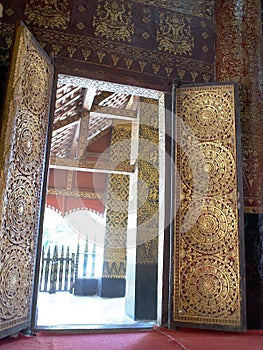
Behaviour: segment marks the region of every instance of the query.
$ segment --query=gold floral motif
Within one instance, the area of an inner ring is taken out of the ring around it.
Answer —
[[[198,73],[194,71],[192,72],[191,73],[192,80],[194,83],[198,75]]]
[[[147,63],[144,61],[139,61],[139,63],[141,71],[143,71]]]
[[[211,78],[211,74],[207,73],[205,73],[201,76],[203,77],[203,81],[207,83],[209,82]]]
[[[175,13],[171,14],[161,13],[160,16],[160,21],[158,26],[157,37],[157,41],[159,45],[159,50],[177,55],[187,54],[188,55],[192,55],[192,50],[194,47],[194,38],[192,35],[190,23],[190,19],[185,19],[181,16]]]
[[[67,48],[67,49],[69,53],[69,57],[72,58],[74,54],[77,49],[71,46],[70,46],[68,47]]]
[[[150,22],[150,18],[148,17],[144,17],[143,20],[144,23],[147,24]]]
[[[62,46],[63,45],[56,44],[52,45],[52,48],[55,55],[57,55],[62,48]]]
[[[126,64],[126,65],[128,68],[129,70],[133,62],[133,59],[132,58],[128,58],[124,60]]]
[[[5,12],[8,16],[12,16],[14,13],[15,12],[11,9],[7,9]]]
[[[84,58],[84,59],[86,62],[88,58],[91,53],[91,51],[87,49],[82,49],[82,54]]]
[[[182,69],[178,69],[178,74],[181,80],[182,80],[185,74],[185,70]]]
[[[81,22],[80,22],[76,25],[78,29],[83,30],[85,27],[85,25]]]
[[[80,5],[82,6],[78,6],[78,11],[81,12],[85,12],[85,10],[86,10],[84,6]]]
[[[165,67],[166,73],[167,73],[167,77],[169,78],[173,70],[173,68],[171,67]]]
[[[204,73],[208,79],[212,79],[214,66],[210,63],[192,58],[175,56],[156,51],[150,51],[146,49],[113,42],[105,41],[101,39],[92,38],[82,35],[74,35],[64,32],[39,28],[37,31],[38,39],[42,47],[46,46],[46,51],[50,53],[53,51],[51,46],[59,44],[62,45],[63,51],[60,52],[60,57],[66,58],[70,57],[67,53],[67,46],[71,45],[77,48],[75,55],[77,62],[87,62],[94,65],[99,65],[98,58],[94,55],[85,56],[82,54],[82,50],[87,50],[87,48],[92,52],[104,52],[107,59],[107,61],[103,59],[103,64],[108,68],[112,68],[111,56],[113,53],[121,57],[115,68],[128,69],[123,63],[124,58],[131,57],[135,60],[131,70],[138,73],[143,72],[148,75],[152,75],[152,63],[160,64],[161,67],[157,76],[168,79],[164,66],[174,67],[173,73],[170,78],[176,75],[178,67],[185,70],[188,73],[192,71],[193,67],[198,74],[199,80],[200,82]],[[12,35],[13,31],[13,27],[8,24],[4,24],[1,29],[2,29],[1,36]],[[134,64],[136,60],[138,64]]]
[[[203,38],[206,39],[209,37],[208,33],[207,32],[203,32],[202,35]]]
[[[97,9],[96,14],[93,20],[94,33],[96,36],[105,37],[108,39],[120,41],[126,41],[130,42],[134,33],[134,25],[132,22],[131,5],[126,5],[120,0],[109,0],[105,1],[99,0]]]
[[[98,50],[97,55],[99,59],[99,62],[102,63],[103,59],[105,56],[106,55],[105,52],[99,51]]]
[[[113,61],[114,66],[116,66],[120,58],[120,57],[115,54],[114,54],[112,55],[111,56],[111,57]]]
[[[142,35],[145,40],[149,39],[150,36],[148,32],[144,32]]]
[[[157,74],[160,68],[160,65],[158,64],[154,64],[153,62],[152,66],[155,76]]]
[[[43,4],[39,1],[32,0],[28,0],[26,4],[25,14],[28,22],[34,25],[41,27],[48,28],[67,29],[67,25],[70,20],[70,11],[69,4],[68,0],[45,0],[44,11],[43,8]]]

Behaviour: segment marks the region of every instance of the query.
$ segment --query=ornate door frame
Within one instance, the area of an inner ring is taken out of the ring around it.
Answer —
[[[0,210],[1,229],[0,242],[0,337],[7,336],[30,327],[32,316],[32,299],[35,277],[35,267],[40,225],[41,209],[47,165],[47,153],[49,122],[49,116],[54,73],[50,58],[46,55],[28,30],[23,24],[19,23],[16,28],[4,105],[0,148],[2,160],[1,165]]]

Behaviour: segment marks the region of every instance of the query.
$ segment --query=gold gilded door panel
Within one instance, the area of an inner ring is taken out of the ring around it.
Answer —
[[[0,236],[0,338],[27,328],[30,322],[31,314],[31,307],[38,228],[40,216],[40,210],[43,186],[43,176],[46,151],[48,124],[53,75],[53,69],[49,59],[42,51],[26,27],[21,25],[17,27],[14,41],[7,85],[2,124],[0,149],[1,153],[0,220],[1,229]]]
[[[172,326],[178,326],[241,331],[246,329],[245,300],[243,218],[241,205],[242,196],[241,157],[239,118],[237,107],[237,90],[234,83],[180,87],[176,92],[176,150],[174,244],[173,249],[173,270],[174,278],[172,303],[173,301]]]

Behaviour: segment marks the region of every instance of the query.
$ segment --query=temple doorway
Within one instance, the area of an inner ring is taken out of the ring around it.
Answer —
[[[74,77],[59,75],[58,79],[52,129],[42,240],[37,299],[36,328],[48,328],[139,327],[150,327],[157,322],[158,284],[158,256],[159,247],[162,241],[163,204],[159,194],[165,192],[159,188],[164,184],[158,180],[164,171],[164,150],[160,149],[159,139],[163,130],[164,114],[161,94],[156,91]]]

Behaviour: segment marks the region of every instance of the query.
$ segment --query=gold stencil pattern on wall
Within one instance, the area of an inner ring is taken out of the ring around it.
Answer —
[[[109,176],[106,201],[106,227],[104,247],[103,278],[126,278],[126,248],[128,221],[129,193],[129,188],[130,180],[128,175],[116,174],[112,174]],[[121,124],[114,123],[112,129],[110,160],[113,164],[118,165],[130,164],[131,140],[131,123]]]
[[[44,11],[43,8],[43,4],[39,1],[31,0],[27,0],[25,11],[25,14],[28,22],[34,25],[41,27],[48,28],[67,29],[67,26],[70,20],[70,9],[68,0],[45,0],[44,5]]]
[[[169,14],[163,12],[160,15],[159,25],[158,26],[157,39],[159,46],[160,51],[168,52],[169,54],[180,55],[192,55],[192,50],[195,46],[194,41],[194,37],[192,34],[190,23],[190,18],[184,18],[179,15],[175,13]]]
[[[116,122],[114,126],[112,129],[112,137],[110,155],[111,162],[117,166],[120,167],[127,165],[130,165],[130,160],[131,138],[131,123],[121,124],[117,125]]]
[[[155,264],[158,260],[158,246],[159,224],[159,142],[158,119],[158,100],[146,98],[141,98],[139,137],[138,175],[137,220],[137,263],[142,264]]]
[[[106,227],[104,247],[103,278],[126,278],[126,243],[127,237],[128,215],[129,193],[129,176],[118,174],[110,174],[107,192],[106,217]]]
[[[94,34],[99,37],[105,37],[108,39],[120,41],[126,41],[130,42],[134,33],[134,25],[132,21],[131,5],[123,2],[122,0],[109,0],[105,2],[104,0],[99,0],[96,12],[93,21]]]
[[[238,208],[237,203],[238,193],[236,161],[235,90],[232,84],[198,87],[182,87],[177,90],[177,104],[176,139],[177,143],[176,158],[176,207],[174,233],[174,249],[175,253],[174,262],[174,303],[173,320],[178,324],[192,323],[236,326],[240,326],[241,322],[240,271],[239,256]]]
[[[30,314],[32,294],[32,287],[35,264],[36,241],[38,232],[42,187],[42,175],[44,163],[47,136],[49,107],[52,87],[53,70],[46,55],[42,53],[26,28],[21,26],[17,28],[11,65],[10,76],[8,83],[8,93],[5,104],[1,138],[1,157],[5,159],[4,172],[5,188],[1,182],[0,210],[1,214],[0,249],[0,329],[2,330],[21,325],[26,322],[25,329],[30,321]]]

